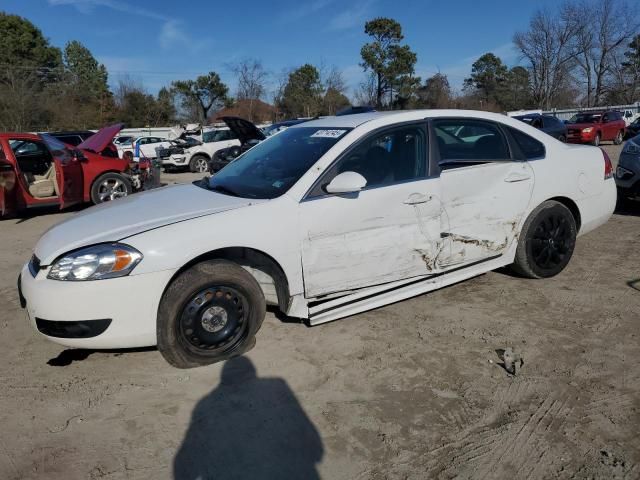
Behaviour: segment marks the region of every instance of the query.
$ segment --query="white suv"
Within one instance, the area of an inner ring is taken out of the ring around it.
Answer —
[[[140,157],[149,159],[157,157],[156,148],[168,147],[172,144],[167,139],[158,137],[140,137],[127,144],[123,144],[122,147],[117,146],[119,155],[122,159],[126,153],[130,152],[134,161],[138,161]],[[139,146],[138,156],[136,154],[136,147]]]
[[[234,146],[240,146],[240,142],[235,133],[228,128],[220,128],[202,132],[202,144],[185,149],[183,153],[175,153],[161,159],[164,167],[177,167],[181,168],[188,167],[191,172],[204,173],[208,171],[208,163],[217,151]]]

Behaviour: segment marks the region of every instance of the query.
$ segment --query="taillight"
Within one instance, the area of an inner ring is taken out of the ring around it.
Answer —
[[[604,174],[604,178],[605,180],[613,177],[613,166],[609,156],[608,155],[602,148],[601,150],[603,154],[605,166]]]

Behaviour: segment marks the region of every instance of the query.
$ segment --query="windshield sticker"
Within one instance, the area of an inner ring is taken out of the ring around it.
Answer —
[[[271,185],[276,188],[281,188],[284,184],[284,182],[279,180],[277,180]]]
[[[332,138],[336,139],[343,135],[347,131],[345,130],[319,130],[310,136],[313,138],[313,137],[318,138]]]

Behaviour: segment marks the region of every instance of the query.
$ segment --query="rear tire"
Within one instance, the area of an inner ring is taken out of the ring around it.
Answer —
[[[191,159],[189,163],[189,168],[192,173],[208,173],[208,158],[203,155],[194,155]]]
[[[266,304],[262,290],[253,276],[237,264],[224,260],[210,260],[195,265],[178,276],[170,285],[163,296],[158,310],[157,333],[158,348],[167,362],[178,368],[190,368],[222,361],[243,354],[255,345],[255,336],[262,324],[266,313]]]
[[[564,135],[560,135],[558,138],[558,140],[564,143],[566,143],[566,141],[567,141],[565,136]]]
[[[554,276],[561,272],[568,264],[574,250],[577,233],[576,222],[570,210],[564,205],[559,202],[550,200],[539,205],[528,217],[520,233],[515,259],[511,267],[516,273],[528,278],[546,278]]]

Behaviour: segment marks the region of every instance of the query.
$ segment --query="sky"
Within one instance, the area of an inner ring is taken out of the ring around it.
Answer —
[[[217,71],[233,93],[236,85],[230,65],[244,58],[258,58],[269,72],[272,86],[283,70],[309,63],[341,68],[351,96],[364,77],[359,48],[369,40],[364,31],[364,22],[379,16],[394,18],[401,24],[406,42],[417,54],[416,74],[424,79],[438,72],[448,75],[451,85],[458,90],[470,72],[472,63],[485,52],[494,52],[509,66],[520,64],[520,57],[511,42],[514,32],[526,29],[535,10],[556,5],[556,0],[244,0],[239,1],[201,0],[180,1],[172,0],[0,0],[0,10],[25,17],[35,24],[54,45],[62,48],[69,40],[78,40],[90,49],[98,61],[106,65],[112,86],[124,75],[140,81],[151,94],[175,80],[192,78],[210,71]]]

